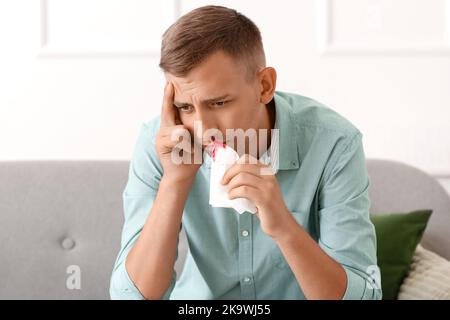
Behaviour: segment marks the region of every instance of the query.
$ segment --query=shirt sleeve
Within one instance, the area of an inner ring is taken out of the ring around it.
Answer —
[[[355,135],[339,141],[336,145],[335,149],[330,158],[330,164],[324,171],[324,179],[319,192],[319,207],[320,230],[319,245],[327,254],[342,265],[347,275],[347,286],[343,299],[381,299],[382,295],[379,269],[377,265],[376,248],[376,235],[374,226],[370,220],[369,215],[370,201],[368,195],[370,182],[366,167],[365,157],[362,142],[362,134],[358,131]]]
[[[162,169],[155,150],[154,129],[147,124],[143,124],[138,139],[136,143],[130,164],[128,181],[123,192],[124,221],[121,238],[121,246],[114,264],[113,270],[110,281],[110,295],[111,299],[132,299],[141,300],[145,299],[131,279],[125,267],[125,258],[138,238],[149,214],[154,201],[162,174]],[[174,269],[171,283],[168,289],[162,297],[163,300],[169,299],[171,293],[175,285],[176,279],[176,273]],[[176,259],[178,256],[178,249],[176,253]]]

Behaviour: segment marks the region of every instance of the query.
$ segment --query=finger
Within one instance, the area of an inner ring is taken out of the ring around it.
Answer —
[[[172,128],[178,129],[179,132],[182,126],[175,126],[173,127],[163,127],[163,132],[161,132],[158,141],[159,149],[163,154],[171,153],[173,149],[175,154],[182,154],[182,151],[186,151],[190,152],[194,147],[188,138],[186,138],[183,134],[179,135],[173,135],[174,129]],[[197,154],[202,153],[201,149],[196,151]],[[167,130],[171,128],[173,130]],[[199,157],[197,155],[196,159]]]
[[[245,198],[249,200],[255,204],[256,205],[260,202],[258,201],[259,197],[259,193],[258,189],[255,188],[250,186],[240,186],[229,191],[228,193],[228,197],[230,200],[238,198]]]
[[[177,146],[171,150],[173,159],[172,160],[177,164],[202,164],[203,162],[203,155],[201,151],[202,150],[194,147],[196,146],[188,145],[186,146]]]
[[[178,149],[181,150],[189,152],[194,149],[194,145],[188,140],[184,139],[180,139],[182,140],[178,142],[174,142],[176,143],[173,147]]]
[[[183,139],[185,140],[189,140],[190,138],[190,133],[188,129],[183,125],[173,125],[175,126],[167,127],[162,127],[160,130],[159,134],[162,138],[164,141],[165,145],[173,147],[174,146]]]
[[[228,191],[241,186],[246,185],[253,187],[257,189],[264,183],[261,178],[252,174],[245,172],[240,172],[232,178],[228,184]]]
[[[226,184],[236,175],[240,172],[246,172],[254,175],[259,176],[260,168],[258,165],[250,164],[241,164],[235,163],[234,165],[227,170],[222,178],[221,183],[225,185]]]
[[[162,106],[161,117],[161,124],[164,126],[171,126],[176,125],[176,112],[175,107],[173,103],[174,99],[174,90],[173,85],[171,82],[167,82],[164,90],[164,94]]]

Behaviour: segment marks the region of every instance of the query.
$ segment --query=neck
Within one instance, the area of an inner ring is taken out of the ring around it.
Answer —
[[[269,103],[265,105],[265,109],[263,113],[263,119],[261,124],[260,129],[266,129],[267,131],[267,135],[266,139],[267,143],[267,147],[263,150],[259,150],[259,140],[258,143],[258,158],[265,152],[270,148],[271,142],[271,129],[273,129],[275,125],[276,110],[275,109],[275,99],[273,98]],[[258,135],[258,140],[259,138],[259,133]]]

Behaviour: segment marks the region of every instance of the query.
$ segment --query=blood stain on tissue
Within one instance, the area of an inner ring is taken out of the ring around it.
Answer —
[[[213,145],[211,153],[211,158],[212,156],[213,161],[215,161],[216,152],[217,148],[222,147],[222,148],[226,148],[226,144],[224,143],[223,143],[213,140]]]

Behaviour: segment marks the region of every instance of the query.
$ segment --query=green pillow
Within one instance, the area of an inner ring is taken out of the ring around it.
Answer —
[[[419,210],[408,213],[395,213],[379,215],[371,215],[370,219],[373,223],[375,227],[377,239],[377,259],[381,274],[381,283],[384,300],[391,300],[396,299],[403,280],[409,270],[415,250],[421,239],[432,211],[433,210]]]

